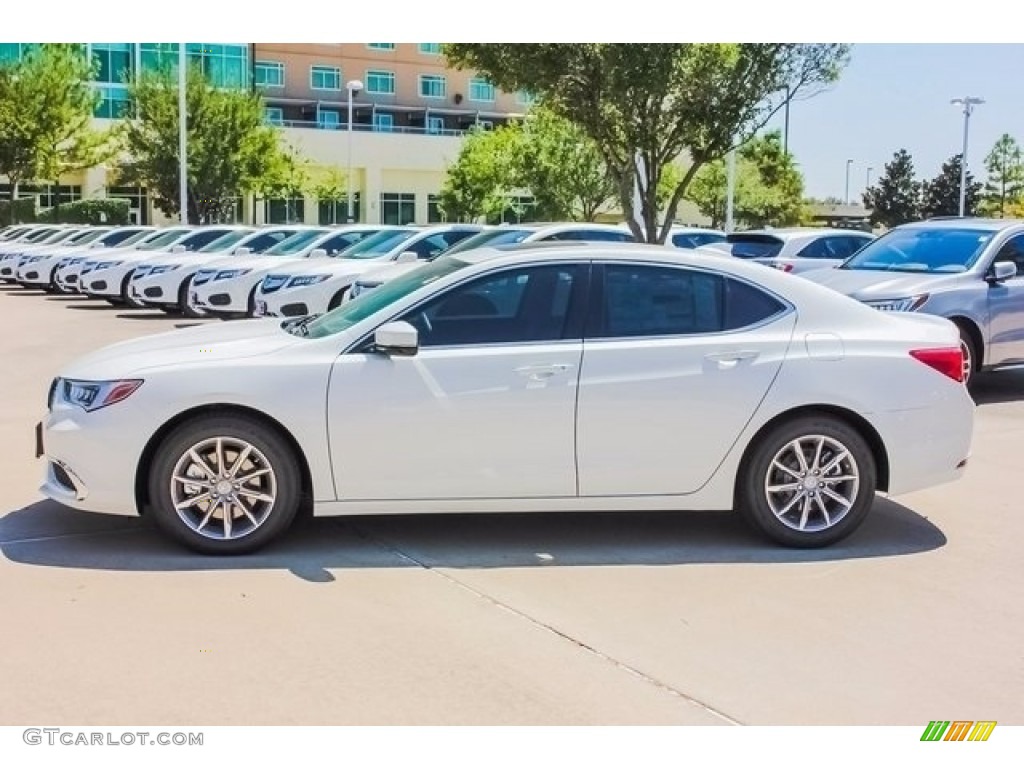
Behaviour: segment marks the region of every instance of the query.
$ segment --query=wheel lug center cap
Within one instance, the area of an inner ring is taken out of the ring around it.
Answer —
[[[233,490],[233,486],[231,482],[226,480],[221,480],[215,485],[215,490],[218,495],[223,497],[230,495]]]
[[[819,486],[819,482],[818,478],[812,476],[808,476],[804,482],[804,487],[809,490],[814,490]]]

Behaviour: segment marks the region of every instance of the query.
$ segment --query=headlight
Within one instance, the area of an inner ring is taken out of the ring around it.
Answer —
[[[317,284],[326,280],[331,276],[329,275],[303,275],[292,277],[289,281],[286,287],[302,287]]]
[[[229,270],[224,270],[217,272],[213,279],[216,280],[220,280],[233,278],[247,274],[252,270],[250,269],[233,269]]]
[[[96,264],[93,271],[98,271],[113,267],[118,266],[124,262],[120,261],[110,261],[108,262],[101,262]]]
[[[179,269],[181,265],[163,265],[154,267],[150,270],[149,275],[155,275],[160,274]]]
[[[918,310],[927,300],[929,296],[927,293],[914,296],[887,300],[865,301],[866,305],[879,310],[886,311],[906,312]]]
[[[62,402],[72,405],[76,405],[89,412],[123,401],[138,389],[142,384],[144,380],[137,379],[102,381],[91,381],[68,379],[61,378],[56,381],[56,395]]]

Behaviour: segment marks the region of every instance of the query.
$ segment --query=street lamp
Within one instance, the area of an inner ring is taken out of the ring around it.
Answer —
[[[352,147],[353,117],[353,100],[356,93],[363,89],[363,82],[356,80],[352,80],[345,83],[348,94],[347,150],[348,157],[347,162],[347,223],[354,223],[353,190]]]
[[[950,103],[954,105],[962,105],[964,118],[963,133],[963,146],[961,158],[961,172],[959,202],[959,216],[964,218],[965,212],[966,184],[967,160],[969,121],[974,106],[985,103],[983,99],[977,97],[965,96],[966,97],[952,99]]]
[[[849,190],[850,180],[850,173],[851,167],[854,161],[851,159],[847,159],[846,162],[845,195],[844,199],[847,206],[850,202]]]
[[[869,189],[871,184],[871,175],[874,167],[868,167],[866,170],[866,189]]]

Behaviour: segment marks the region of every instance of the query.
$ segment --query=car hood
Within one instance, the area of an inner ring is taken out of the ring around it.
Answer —
[[[301,265],[293,265],[286,271],[273,270],[275,274],[286,274],[290,276],[303,275],[329,275],[333,276],[354,275],[359,275],[389,263],[378,260],[366,260],[335,258],[305,260]]]
[[[294,265],[307,263],[308,259],[304,257],[296,257],[252,255],[245,255],[241,256],[223,256],[204,264],[204,268],[245,269],[265,271],[275,271],[278,267],[290,270],[294,270]]]
[[[282,330],[280,319],[273,318],[265,320],[245,320],[224,324],[220,323],[178,330],[131,340],[104,347],[75,361],[61,372],[62,377],[90,380],[103,380],[132,377],[153,370],[196,363],[221,362],[270,354],[284,348],[301,343],[301,339]]]
[[[933,291],[943,287],[951,286],[963,281],[965,277],[964,273],[945,275],[940,274],[896,273],[887,271],[828,268],[806,272],[800,275],[801,279],[808,280],[828,287],[859,300],[867,300],[900,298]]]
[[[369,270],[364,274],[364,278],[367,282],[378,283],[383,283],[405,274],[421,266],[423,262],[417,262],[415,263],[393,263],[386,266],[382,266]]]

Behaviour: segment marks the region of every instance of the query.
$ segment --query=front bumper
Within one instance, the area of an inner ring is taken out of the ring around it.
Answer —
[[[212,280],[190,290],[188,302],[194,308],[215,315],[247,315],[249,311],[249,298],[263,275],[250,280],[248,276],[233,278],[220,281]]]
[[[86,274],[81,275],[81,290],[89,296],[101,298],[121,298],[125,278],[134,269],[134,265],[127,267],[114,267],[101,270],[94,270]]]

